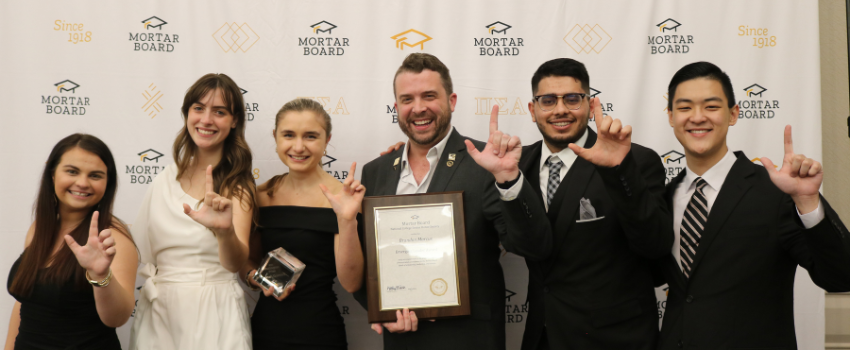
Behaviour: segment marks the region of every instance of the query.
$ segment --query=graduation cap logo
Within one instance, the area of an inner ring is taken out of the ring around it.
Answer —
[[[320,32],[324,32],[330,34],[333,29],[337,28],[337,26],[324,20],[311,26],[312,29],[313,27],[313,31],[316,35]]]
[[[752,85],[745,88],[743,89],[745,90],[748,97],[757,96],[761,97],[762,93],[766,91],[767,91],[767,89],[757,84],[752,84]]]
[[[143,162],[148,161],[154,161],[158,163],[158,159],[163,156],[163,154],[157,151],[152,149],[148,149],[137,154],[140,156],[140,160]]]
[[[673,19],[672,18],[668,18],[668,19],[658,24],[657,26],[662,33],[669,30],[677,31],[677,29],[681,24]]]
[[[412,47],[419,46],[421,50],[424,49],[424,43],[428,41],[432,40],[432,38],[425,34],[421,32],[414,29],[410,29],[406,31],[395,35],[390,38],[396,41],[396,47],[402,50],[404,46]]]
[[[595,97],[601,93],[602,92],[591,87],[590,90],[590,95],[589,97],[591,98]]]
[[[499,21],[493,23],[486,26],[491,35],[495,33],[501,33],[505,35],[506,35],[506,31],[511,28],[513,27],[509,25]]]
[[[165,21],[155,16],[146,19],[140,22],[144,24],[145,29],[156,28],[161,29],[163,25],[168,24]]]
[[[677,151],[673,150],[671,151],[666,153],[662,155],[661,156],[662,160],[664,164],[668,164],[672,162],[680,163],[680,160],[685,157],[685,155]]]
[[[66,91],[71,91],[69,92],[75,93],[75,89],[79,87],[79,85],[69,80],[64,80],[64,81],[54,84],[57,88],[58,93],[59,92]]]
[[[248,93],[248,91],[242,88],[240,88],[241,92],[243,95],[247,93]]]
[[[506,297],[506,301],[509,302],[510,302],[511,297],[516,295],[517,293],[514,292],[507,289],[505,289]]]
[[[324,166],[330,167],[330,164],[337,160],[337,159],[329,155],[324,155],[322,159],[323,161],[322,166],[323,165]],[[323,160],[327,159],[327,161],[325,161]]]

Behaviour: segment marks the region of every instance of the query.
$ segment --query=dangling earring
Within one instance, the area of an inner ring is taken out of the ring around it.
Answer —
[[[327,156],[327,150],[325,149],[323,153],[324,156]]]

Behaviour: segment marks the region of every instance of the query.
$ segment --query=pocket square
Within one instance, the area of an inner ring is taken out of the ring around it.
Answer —
[[[597,216],[595,208],[592,206],[590,200],[585,198],[580,198],[580,216],[579,221],[587,220],[591,219],[595,219]]]
[[[585,223],[598,221],[603,219],[606,217],[604,216],[600,216],[602,217],[598,217],[589,219],[577,220],[576,222],[577,224],[581,223]]]

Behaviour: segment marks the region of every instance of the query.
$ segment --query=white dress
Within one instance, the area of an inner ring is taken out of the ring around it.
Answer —
[[[194,208],[200,202],[185,193],[176,178],[177,168],[175,164],[169,164],[163,173],[157,176],[148,190],[137,218],[132,226],[132,232],[142,259],[139,275],[147,280],[141,289],[130,340],[130,349],[184,350],[195,349],[251,349],[252,345],[249,317],[242,289],[238,285],[237,274],[229,272],[221,266],[218,253],[218,243],[212,232],[183,213],[183,202]]]

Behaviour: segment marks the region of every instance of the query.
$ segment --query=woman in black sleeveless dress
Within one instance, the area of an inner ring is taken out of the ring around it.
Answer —
[[[252,259],[243,270],[250,286],[261,287],[251,279],[260,260],[270,251],[282,247],[307,265],[297,283],[297,287],[286,290],[281,298],[272,298],[270,290],[264,290],[252,317],[253,344],[255,349],[347,349],[344,323],[336,305],[336,295],[332,288],[335,276],[349,293],[358,290],[362,282],[363,258],[357,231],[357,216],[365,189],[354,177],[355,163],[351,168],[348,178],[342,184],[323,170],[321,159],[330,137],[330,118],[319,103],[306,99],[296,99],[286,104],[277,114],[274,133],[279,157],[289,168],[289,174],[276,176],[258,188],[259,210],[259,227],[252,237]]]
[[[117,183],[117,173],[112,155],[106,145],[94,136],[82,134],[73,134],[60,141],[52,150],[43,173],[35,211],[35,220],[27,234],[25,250],[12,267],[7,282],[7,290],[16,300],[5,345],[6,349],[121,349],[115,330],[129,319],[134,307],[134,295],[133,290],[138,259],[134,245],[124,224],[111,214]]]

